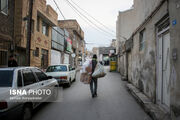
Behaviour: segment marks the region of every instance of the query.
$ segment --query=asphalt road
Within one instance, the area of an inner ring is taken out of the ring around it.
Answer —
[[[98,97],[96,98],[92,98],[90,92],[89,85],[85,85],[79,81],[79,77],[80,75],[78,73],[76,82],[74,82],[70,88],[65,88],[59,97],[61,97],[62,102],[58,102],[50,103],[43,104],[35,110],[33,117],[33,120],[150,120],[150,118],[137,103],[134,98],[130,95],[126,89],[124,81],[121,81],[120,76],[118,73],[109,73],[103,78],[98,80]]]

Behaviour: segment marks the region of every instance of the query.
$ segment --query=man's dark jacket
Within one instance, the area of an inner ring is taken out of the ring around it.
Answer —
[[[97,60],[92,60],[92,75],[94,72],[97,64]]]
[[[18,67],[18,65],[16,61],[17,60],[9,60],[8,63],[8,67]]]

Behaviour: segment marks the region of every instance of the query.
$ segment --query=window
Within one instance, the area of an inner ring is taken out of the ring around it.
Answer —
[[[74,33],[73,35],[73,39],[75,42],[76,38],[76,35]]]
[[[39,57],[39,48],[36,48],[35,52],[34,56],[35,54],[35,57]]]
[[[36,75],[38,77],[39,81],[47,80],[47,75],[46,75],[41,71],[37,69],[33,69],[33,71]]]
[[[52,66],[48,67],[47,71],[45,72],[63,72],[67,71],[67,66],[65,65],[61,65],[59,66]]]
[[[8,13],[8,0],[0,0],[0,8],[1,12],[7,15]]]
[[[6,51],[0,51],[0,68],[2,66],[3,67],[8,65],[8,52]],[[0,42],[1,45],[0,46],[1,48],[6,47],[8,46],[4,44],[1,44]]]
[[[22,80],[21,71],[19,69],[18,74],[17,80],[18,84],[18,87],[22,87]]]
[[[62,30],[60,28],[54,27],[52,30],[52,48],[56,49],[57,50],[64,51],[64,35],[60,33],[62,33]]]
[[[37,21],[36,28],[39,33],[40,27],[40,18],[41,17],[37,16]]]
[[[145,29],[141,31],[140,34],[139,38],[139,42],[140,46],[139,44],[139,50],[142,51],[144,49],[145,45]]]
[[[27,33],[28,25],[27,20],[25,23],[25,28]]]
[[[72,71],[72,67],[73,66],[69,65],[69,71]]]
[[[48,24],[47,24],[44,22],[42,22],[42,33],[47,36],[49,35],[48,32],[49,32],[49,28]]]
[[[37,82],[36,81],[36,80],[31,70],[29,69],[27,69],[23,71],[23,74],[24,86],[30,85]]]

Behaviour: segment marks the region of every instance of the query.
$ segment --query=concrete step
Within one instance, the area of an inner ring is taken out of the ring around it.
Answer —
[[[126,85],[129,91],[134,97],[137,101],[143,108],[147,114],[149,114],[153,120],[171,120],[170,115],[168,112],[163,109],[162,109],[156,104],[152,103],[150,99],[137,88],[133,85],[129,83]]]

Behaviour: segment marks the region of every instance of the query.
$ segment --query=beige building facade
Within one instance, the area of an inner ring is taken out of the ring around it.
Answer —
[[[31,57],[31,61],[30,65],[33,66],[39,67],[45,69],[49,64],[50,66],[51,41],[52,27],[57,25],[57,20],[58,16],[51,6],[46,4],[46,0],[34,0],[33,10],[32,21],[32,26],[31,45],[31,51],[30,49]],[[15,28],[14,32],[16,45],[16,50],[18,57],[18,61],[20,65],[26,65],[26,54],[27,34],[27,21],[23,20],[28,14],[29,4],[28,0],[17,0],[19,1],[15,1]]]
[[[8,65],[8,60],[9,56],[13,55],[14,53],[14,33],[13,35],[14,27],[14,4],[15,4],[14,0],[3,0],[5,1],[0,1],[0,6],[1,4],[0,9],[0,67],[7,67]]]
[[[71,58],[72,57],[70,53],[70,55],[71,62],[72,61],[74,62],[70,64],[72,64],[77,67],[78,66],[83,63],[85,58],[84,59],[85,53],[85,48],[84,33],[79,24],[76,20],[61,20],[59,21],[58,22],[58,26],[61,28],[65,29],[69,32],[69,36],[72,41],[72,46],[73,52],[75,55],[75,57],[73,58]]]

